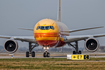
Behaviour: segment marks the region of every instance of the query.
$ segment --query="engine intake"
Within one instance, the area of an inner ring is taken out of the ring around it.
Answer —
[[[90,39],[87,39],[85,43],[85,47],[87,51],[94,52],[99,48],[99,44],[97,40],[93,38],[88,38]]]
[[[16,52],[18,48],[18,43],[14,40],[7,40],[4,45],[4,48],[7,52],[12,53]]]

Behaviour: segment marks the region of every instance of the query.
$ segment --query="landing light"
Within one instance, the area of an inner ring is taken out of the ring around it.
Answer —
[[[49,48],[50,47],[45,47],[43,48],[48,50]]]
[[[49,47],[46,48],[49,49]]]
[[[46,47],[43,48],[46,49]]]

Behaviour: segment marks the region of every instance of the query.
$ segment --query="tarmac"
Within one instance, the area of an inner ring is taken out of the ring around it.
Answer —
[[[31,57],[30,55],[30,57],[26,57],[25,54],[26,53],[18,53],[12,54],[4,53],[0,53],[0,59],[10,58],[67,58],[67,54],[72,54],[70,53],[50,53],[50,57],[43,57],[43,53],[36,53],[35,57]],[[88,57],[95,58],[105,58],[105,53],[83,53],[90,56]]]

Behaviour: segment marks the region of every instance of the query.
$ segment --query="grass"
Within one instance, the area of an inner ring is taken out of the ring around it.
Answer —
[[[66,58],[20,58],[19,59],[17,58],[16,60],[14,57],[13,59],[0,59],[0,70],[105,70],[105,62],[102,62],[103,61],[105,60],[105,58],[90,58],[90,60],[84,60],[84,61],[72,61],[72,60],[68,60]],[[88,61],[92,61],[92,62],[88,62]],[[97,62],[93,62],[93,61],[97,61]],[[98,61],[101,61],[101,62],[98,62]]]

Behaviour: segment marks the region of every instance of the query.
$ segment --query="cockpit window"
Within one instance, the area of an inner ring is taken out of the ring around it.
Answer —
[[[54,27],[52,26],[49,27],[54,30]]]
[[[50,29],[50,26],[46,26],[45,28],[46,30]]]
[[[38,26],[36,30],[40,29],[40,26]]]
[[[38,30],[39,29],[43,30],[47,30],[51,29],[54,30],[54,27],[52,26],[39,26],[35,29]]]
[[[46,28],[43,26],[41,26],[40,29],[44,30]]]

